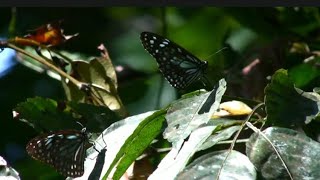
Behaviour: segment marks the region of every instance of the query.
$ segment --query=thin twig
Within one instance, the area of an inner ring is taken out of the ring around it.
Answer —
[[[255,112],[255,111],[263,105],[265,104],[263,103],[261,103],[259,104],[253,108],[252,112],[248,116],[244,122],[240,127],[240,128],[237,133],[233,139],[233,142],[232,142],[225,158],[222,163],[220,168],[216,177],[216,180],[218,180],[222,171],[223,167],[226,162],[226,161],[231,153],[233,149],[237,139],[239,137],[240,133],[245,126],[248,121],[249,121],[251,117]]]
[[[272,147],[279,158],[281,162],[285,168],[291,180],[293,180],[293,178],[288,167],[287,166],[284,161],[277,149],[272,143],[269,138],[265,136],[265,134],[255,127],[249,122],[246,122],[246,125],[250,128],[256,133],[259,135],[261,135]]]
[[[227,140],[225,141],[220,141],[215,144],[229,144],[233,142],[233,140]],[[244,143],[248,142],[248,139],[240,139],[236,140],[236,143]]]
[[[55,71],[61,76],[67,79],[68,79],[80,89],[84,86],[82,85],[88,85],[85,83],[83,83],[77,80],[71,76],[60,69],[54,65],[49,61],[34,55],[18,47],[11,43],[8,43],[7,46],[8,47],[13,49],[25,55],[30,57],[39,62],[47,66],[51,69]]]

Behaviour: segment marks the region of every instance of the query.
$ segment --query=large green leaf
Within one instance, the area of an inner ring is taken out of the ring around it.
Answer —
[[[30,98],[25,102],[18,104],[14,111],[17,114],[15,118],[27,123],[33,127],[38,131],[52,131],[64,129],[81,129],[82,127],[77,122],[83,123],[81,124],[87,127],[90,132],[100,132],[111,124],[119,119],[116,113],[115,113],[106,107],[102,106],[97,106],[89,104],[72,102],[57,102],[51,99],[37,97],[35,98]]]
[[[80,125],[76,123],[76,118],[73,117],[71,112],[63,107],[59,107],[58,103],[51,99],[49,99],[38,97],[34,98],[28,98],[25,102],[19,103],[13,111],[17,114],[14,118],[22,121],[27,123],[33,127],[39,132],[52,130],[52,131],[56,130],[67,129],[81,129]]]
[[[94,145],[95,143],[95,148],[92,147],[87,150],[88,157],[86,158],[84,166],[85,166],[84,175],[80,178],[87,179],[92,172],[101,177],[105,175],[106,176],[107,171],[110,167],[112,169],[122,156],[126,156],[127,147],[130,146],[131,142],[127,140],[134,132],[137,127],[143,120],[155,112],[147,112],[145,113],[129,117],[123,120],[118,121],[114,123],[104,130],[102,134],[95,140]],[[101,157],[97,157],[98,153],[95,149],[102,151],[105,149],[107,150],[104,157],[104,161],[101,161]],[[100,167],[103,166],[102,171],[98,172],[94,168]],[[95,163],[103,163],[97,165]],[[110,174],[109,177],[113,177]],[[129,157],[132,158],[132,155]]]
[[[213,114],[218,109],[222,97],[226,89],[226,82],[222,78],[212,91],[198,95],[193,96],[187,95],[183,98],[174,102],[168,110],[166,117],[168,125],[164,133],[164,138],[168,139],[168,141],[172,143],[172,149],[160,163],[155,171],[151,175],[148,179],[160,179],[158,178],[170,179],[174,178],[186,165],[190,158],[200,149],[203,144],[216,128],[218,125],[207,124]],[[189,135],[188,141],[184,142],[184,141]],[[198,110],[203,109],[202,112]]]
[[[320,74],[320,70],[315,65],[307,64],[300,64],[288,70],[288,73],[290,77],[294,82],[297,87],[302,87],[306,85],[316,78],[319,78]]]
[[[219,133],[209,136],[205,142],[202,145],[199,149],[199,150],[203,150],[209,148],[213,146],[220,141],[228,139],[236,132],[240,129],[240,128],[239,124],[238,126],[232,126],[228,128],[221,130]],[[224,120],[227,121],[229,120]]]
[[[113,179],[120,179],[123,174],[124,174],[126,170],[135,160],[150,144],[154,139],[161,131],[163,127],[164,120],[164,115],[166,112],[166,110],[160,110],[143,120],[130,136],[128,137],[116,156],[112,163],[103,177],[103,179],[106,179],[113,168],[117,164],[116,171],[113,176]]]
[[[219,151],[206,154],[200,157],[195,160],[185,168],[182,172],[178,174],[177,180],[191,180],[198,179],[196,180],[219,179],[237,179],[256,180],[256,172],[255,168],[248,158],[248,157],[237,151],[232,150],[230,154],[222,169],[220,176],[218,177],[218,173],[226,156],[228,152],[224,151]]]
[[[74,112],[80,115],[81,115],[81,119],[85,119],[86,121],[86,128],[87,128],[89,132],[101,132],[113,123],[119,120],[120,120],[120,118],[117,113],[116,113],[105,106],[97,106],[89,104],[84,103],[68,102],[68,104]]]
[[[212,115],[218,108],[220,104],[221,99],[226,89],[226,83],[224,79],[221,79],[218,84],[217,88],[210,92],[209,92],[188,98],[184,98],[176,101],[171,104],[167,114],[166,118],[168,125],[164,133],[164,138],[168,139],[169,142],[176,143],[181,141],[188,137],[191,132],[198,127],[203,124],[207,123],[210,119]],[[198,112],[203,106],[203,105],[207,106],[209,112],[198,114]],[[206,103],[209,97],[211,102],[209,105],[206,104]]]
[[[297,126],[309,123],[313,118],[319,114],[320,104],[320,97],[317,93],[311,92],[305,92],[297,88],[295,88],[293,83],[288,76],[286,70],[280,68],[272,77],[271,83],[266,86],[265,91],[265,101],[268,121],[272,123],[273,125],[290,127],[294,125]]]
[[[188,139],[189,140],[185,142],[181,141],[176,143],[173,143],[172,148],[171,150],[161,162],[158,166],[158,167],[149,177],[150,180],[161,179],[159,178],[168,179],[174,179],[181,170],[185,167],[187,163],[194,154],[194,153],[198,151],[202,145],[206,140],[212,133],[216,127],[217,126],[206,126],[198,128],[191,133]]]
[[[294,179],[320,179],[320,173],[319,169],[320,163],[319,161],[320,157],[320,144],[308,137],[303,134],[296,131],[290,129],[282,128],[271,127],[263,131],[265,135],[271,142],[276,148],[287,167],[293,178]],[[275,151],[267,140],[263,136],[256,133],[251,136],[247,145],[246,153],[250,160],[261,173],[262,177],[266,179],[288,179],[289,177],[287,171],[277,155]]]

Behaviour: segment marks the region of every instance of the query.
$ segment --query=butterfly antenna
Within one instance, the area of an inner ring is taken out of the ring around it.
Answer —
[[[212,54],[208,56],[205,60],[207,60],[213,56],[214,55],[224,50],[228,49],[228,47],[223,47],[223,48]]]
[[[82,129],[86,128],[78,121],[75,122],[78,123],[81,127]]]

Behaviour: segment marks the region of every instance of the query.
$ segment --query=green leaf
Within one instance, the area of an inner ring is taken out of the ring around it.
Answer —
[[[231,127],[224,129],[213,135],[212,135],[206,139],[206,140],[201,146],[198,151],[207,149],[213,146],[217,143],[221,141],[229,139],[232,135],[240,129],[240,126],[231,126]]]
[[[139,125],[126,141],[117,154],[115,158],[109,168],[107,172],[102,179],[106,179],[113,168],[117,163],[119,163],[117,166],[116,171],[113,176],[113,179],[120,179],[123,174],[124,174],[126,170],[134,161],[150,144],[154,139],[161,131],[163,127],[164,120],[164,115],[166,112],[166,110],[161,110],[154,113],[150,116],[141,122]]]
[[[320,102],[320,97],[318,94],[311,92],[305,92],[297,88],[295,88],[293,82],[289,78],[286,70],[280,68],[272,77],[271,83],[266,86],[265,91],[265,100],[267,116],[268,121],[274,125],[288,127],[297,126],[309,123],[313,118],[319,114]]]
[[[281,33],[286,30],[282,27],[278,27],[278,31],[275,31],[271,23],[277,23],[277,16],[278,14],[276,9],[264,8],[240,8],[229,7],[227,8],[223,8],[225,14],[227,14],[234,18],[234,20],[238,22],[240,24],[245,27],[250,28],[250,30],[255,32],[259,32],[259,36],[261,36],[267,39]]]
[[[293,81],[295,83],[296,87],[302,87],[306,85],[316,78],[320,76],[320,69],[310,64],[301,64],[299,65],[294,67],[290,69],[288,73],[290,77]]]
[[[31,126],[35,128],[39,132],[51,130],[72,129],[81,129],[80,125],[76,123],[76,119],[73,117],[71,112],[67,110],[63,107],[59,107],[57,102],[51,99],[37,97],[35,98],[28,98],[25,102],[19,103],[13,111],[18,114],[14,118],[22,121],[27,123]]]
[[[73,112],[77,113],[77,114],[81,115],[81,118],[86,120],[86,128],[91,132],[101,132],[113,123],[121,119],[115,112],[111,111],[108,107],[104,106],[97,106],[89,104],[83,103],[69,102],[68,105],[72,108]]]
[[[221,79],[218,84],[217,88],[210,92],[191,97],[187,96],[172,103],[167,113],[166,118],[168,125],[164,133],[164,138],[173,143],[179,142],[189,136],[190,133],[199,126],[208,122],[213,114],[218,108],[220,104],[221,99],[226,89],[226,83],[224,79]],[[209,112],[202,114],[198,114],[199,109],[204,105],[208,98],[211,98],[210,93],[214,93],[213,99],[209,99],[212,101],[208,107],[209,108]]]
[[[106,107],[104,106],[97,106],[89,104],[72,102],[57,102],[51,99],[38,97],[34,98],[30,98],[25,102],[18,104],[14,111],[17,115],[15,118],[27,123],[31,126],[35,128],[39,132],[52,130],[51,131],[66,129],[79,129],[83,128],[76,122],[81,122],[83,126],[86,126],[90,132],[100,132],[114,122],[120,119],[118,115]]]
[[[94,142],[95,146],[88,149],[87,152],[88,155],[84,164],[85,169],[84,170],[84,174],[81,178],[86,179],[93,173],[97,176],[98,175],[102,175],[106,173],[112,162],[128,138],[134,131],[141,122],[146,118],[154,113],[154,111],[150,111],[145,113],[129,117],[122,120],[116,122],[111,125],[106,129],[101,134]],[[100,159],[103,157],[96,157],[102,154],[98,152],[105,151],[106,150],[104,158],[104,162]],[[102,165],[103,169],[99,169]],[[111,177],[111,175],[108,176]]]
[[[172,143],[172,149],[160,163],[157,170],[153,172],[149,179],[157,179],[161,178],[166,179],[175,177],[182,170],[193,155],[197,152],[212,133],[219,125],[209,125],[208,123],[214,112],[218,109],[222,97],[226,89],[226,82],[222,78],[212,91],[195,96],[192,97],[188,96],[174,102],[168,110],[166,117],[168,127],[165,129],[164,136],[168,141]],[[200,114],[199,109],[205,108]],[[188,137],[188,142],[184,140]]]
[[[320,157],[320,144],[305,135],[293,130],[284,128],[271,127],[263,131],[265,135],[272,143],[280,154],[281,157],[285,163],[294,179],[320,179],[320,173],[319,169],[320,163],[319,161]],[[289,179],[288,173],[277,155],[274,150],[271,146],[262,135],[255,133],[250,137],[249,141],[246,145],[246,153],[250,160],[261,173],[262,177],[266,179]]]
[[[184,168],[190,159],[199,149],[209,136],[210,136],[217,126],[210,126],[204,125],[206,126],[200,127],[198,128],[191,133],[188,139],[188,141],[182,141],[175,143],[173,143],[171,151],[168,153],[158,166],[158,167],[149,177],[150,180],[163,178],[164,179],[170,179],[176,177],[179,172]]]
[[[237,151],[232,150],[230,154],[225,164],[224,164],[223,168],[219,177],[217,177],[218,173],[223,162],[228,152],[226,151],[219,151],[206,154],[198,158],[188,165],[182,172],[178,174],[177,180],[191,179],[237,179],[256,180],[256,172],[255,168],[248,158],[248,157]]]

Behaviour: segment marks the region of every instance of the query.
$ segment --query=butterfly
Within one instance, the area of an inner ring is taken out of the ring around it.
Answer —
[[[158,64],[159,69],[164,76],[169,82],[172,86],[178,89],[184,89],[194,82],[201,79],[204,75],[205,70],[207,69],[208,63],[207,61],[202,61],[183,48],[177,44],[161,36],[154,33],[148,32],[142,32],[140,36],[141,42],[144,47],[156,60]]]
[[[33,158],[40,161],[48,164],[53,167],[61,174],[67,177],[79,177],[83,175],[84,171],[84,163],[86,152],[85,146],[89,142],[89,138],[85,127],[81,131],[75,130],[63,130],[42,134],[36,137],[29,141],[26,147],[27,153]]]

